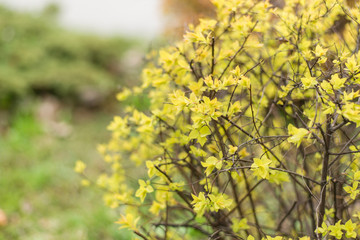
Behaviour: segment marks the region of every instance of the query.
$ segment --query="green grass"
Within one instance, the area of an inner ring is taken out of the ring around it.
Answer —
[[[105,129],[113,115],[102,112],[92,113],[87,112],[71,114],[63,112],[63,116],[72,126],[73,130],[70,136],[66,138],[60,138],[47,133],[34,115],[32,110],[27,110],[15,116],[9,129],[6,134],[0,137],[0,207],[7,215],[9,222],[5,227],[0,227],[0,240],[16,239],[27,240],[48,240],[115,239],[132,239],[127,231],[121,230],[114,223],[119,217],[115,212],[103,205],[102,192],[95,187],[84,188],[80,186],[81,177],[74,173],[73,169],[75,161],[80,159],[87,163],[92,170],[90,176],[94,175],[96,171],[102,171],[104,167],[102,160],[95,150],[98,143],[105,142],[109,134]]]

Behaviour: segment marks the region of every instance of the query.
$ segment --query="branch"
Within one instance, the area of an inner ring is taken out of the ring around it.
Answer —
[[[183,227],[188,228],[192,228],[199,231],[200,232],[206,235],[210,235],[211,233],[208,232],[200,227],[200,226],[192,224],[183,224],[167,223],[158,223],[153,225],[157,227],[160,226],[171,227],[178,228]]]
[[[281,229],[281,227],[283,223],[286,219],[291,213],[297,204],[297,201],[295,201],[292,206],[288,211],[284,217],[283,217],[279,223],[277,228],[276,231],[280,231]]]

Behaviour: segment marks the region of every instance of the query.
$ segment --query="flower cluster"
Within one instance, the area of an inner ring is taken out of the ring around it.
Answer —
[[[113,132],[110,141],[98,147],[111,168],[111,172],[100,177],[97,183],[107,191],[104,197],[109,206],[122,209],[124,214],[118,222],[142,239],[285,239],[289,239],[356,238],[359,233],[359,216],[354,210],[359,202],[358,182],[360,178],[359,160],[360,156],[359,136],[360,114],[360,64],[358,52],[360,48],[360,10],[358,1],[326,0],[247,1],[239,0],[212,0],[218,12],[216,19],[201,19],[198,26],[190,26],[182,41],[149,56],[154,59],[143,72],[142,86],[124,90],[119,96],[119,101],[135,94],[147,95],[151,101],[150,108],[142,113],[130,105],[123,116],[116,116],[108,128]]]

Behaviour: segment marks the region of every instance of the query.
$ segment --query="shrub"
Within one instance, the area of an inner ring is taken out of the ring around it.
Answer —
[[[356,238],[359,233],[358,184],[360,177],[359,165],[360,101],[359,81],[360,11],[357,3],[333,0],[295,0],[271,4],[266,1],[212,0],[217,9],[217,19],[202,19],[197,27],[190,27],[183,41],[159,51],[152,64],[143,71],[143,84],[133,89],[126,89],[118,95],[119,101],[135,94],[146,94],[152,100],[148,111],[141,112],[131,107],[127,107],[125,117],[116,116],[108,128],[113,134],[108,144],[99,145],[99,150],[111,166],[111,172],[100,176],[97,183],[106,189],[105,200],[110,207],[122,209],[123,213],[118,223],[143,239],[289,239]]]
[[[18,13],[0,6],[0,28],[1,32],[0,43],[0,69],[3,74],[0,77],[0,108],[10,109],[17,100],[39,93],[50,93],[74,102],[78,100],[83,100],[85,94],[94,91],[100,100],[112,94],[119,83],[124,71],[120,70],[120,60],[126,49],[133,45],[129,40],[118,38],[103,38],[90,35],[80,34],[65,30],[59,27],[52,13],[51,7],[42,14],[37,16],[26,13]]]

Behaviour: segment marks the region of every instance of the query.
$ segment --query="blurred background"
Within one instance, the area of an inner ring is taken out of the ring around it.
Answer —
[[[86,31],[109,36],[120,35],[153,38],[159,35],[162,31],[163,26],[162,0],[135,0],[131,1],[121,0],[101,0],[103,1],[73,0],[1,0],[0,3],[20,11],[31,11],[40,12],[46,5],[57,5],[61,10],[58,15],[58,23],[62,26],[72,30]]]
[[[96,150],[97,143],[105,142],[109,136],[106,127],[114,115],[121,114],[124,105],[120,105],[115,98],[116,93],[124,86],[132,86],[138,84],[141,69],[146,63],[144,56],[151,50],[155,50],[180,38],[185,30],[188,23],[196,23],[198,17],[209,16],[214,14],[209,0],[104,0],[100,1],[78,0],[0,0],[0,240],[104,239],[132,239],[127,231],[119,229],[115,222],[120,214],[105,207],[101,198],[102,194],[96,187],[81,187],[81,178],[73,170],[75,162],[80,159],[89,165],[87,173],[90,179],[106,168]],[[140,109],[146,109],[148,99],[142,96],[129,100]]]

